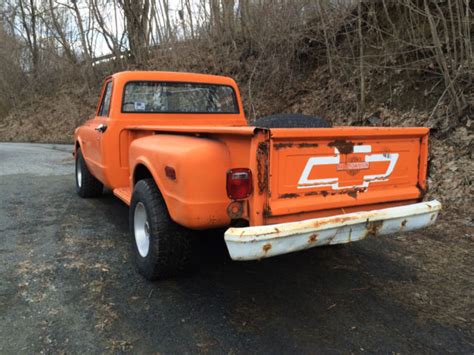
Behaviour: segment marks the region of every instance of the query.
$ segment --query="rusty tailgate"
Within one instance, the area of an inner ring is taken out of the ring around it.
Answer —
[[[428,128],[389,128],[342,127],[321,129],[272,129],[268,155],[268,195],[267,208],[272,217],[295,214],[304,212],[337,209],[399,201],[412,201],[420,198],[423,193],[427,159],[427,137],[429,132]]]

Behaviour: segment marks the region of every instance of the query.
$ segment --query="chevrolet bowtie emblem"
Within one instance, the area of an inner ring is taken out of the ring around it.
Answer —
[[[369,145],[354,146],[354,153],[366,153],[364,161],[358,162],[345,162],[341,163],[339,150],[335,147],[335,156],[315,157],[309,158],[299,180],[297,188],[301,189],[306,188],[329,187],[335,190],[358,188],[367,188],[370,183],[388,181],[388,177],[391,175],[398,160],[399,153],[371,154],[373,148]],[[351,171],[368,169],[371,162],[389,162],[387,169],[384,174],[364,175],[362,184],[350,186],[339,186],[339,180],[337,177],[333,178],[315,179],[308,179],[315,167],[323,165],[336,165],[336,170],[346,170]]]

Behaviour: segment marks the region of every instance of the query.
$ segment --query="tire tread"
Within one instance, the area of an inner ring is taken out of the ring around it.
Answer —
[[[153,179],[143,179],[136,184],[130,208],[130,226],[138,270],[145,278],[152,281],[154,280],[167,278],[178,275],[188,270],[194,261],[194,238],[190,235],[190,231],[174,222],[169,215],[165,202]],[[150,225],[150,250],[147,256],[144,258],[139,254],[135,243],[134,232],[134,215],[135,205],[140,201],[144,203],[147,213],[148,221]]]

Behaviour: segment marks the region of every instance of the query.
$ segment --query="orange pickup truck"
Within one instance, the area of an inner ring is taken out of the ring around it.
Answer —
[[[139,273],[151,280],[167,277],[186,269],[193,261],[193,231],[227,227],[224,237],[231,259],[248,260],[265,258],[318,246],[346,243],[360,240],[368,236],[379,236],[418,229],[434,223],[442,205],[436,200],[423,202],[426,186],[429,128],[333,127],[321,118],[298,115],[276,115],[257,120],[251,127],[246,121],[239,91],[235,81],[226,77],[186,73],[133,71],[114,74],[105,80],[95,117],[75,130],[76,190],[81,197],[98,197],[105,186],[130,207],[130,226]]]

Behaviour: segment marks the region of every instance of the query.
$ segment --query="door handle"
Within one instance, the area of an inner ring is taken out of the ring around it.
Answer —
[[[94,129],[100,133],[104,133],[107,129],[107,125],[103,124],[100,124]]]

